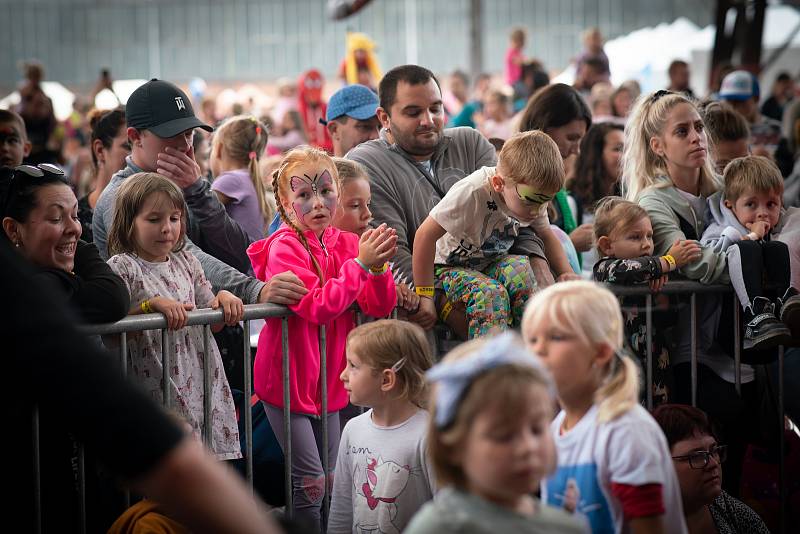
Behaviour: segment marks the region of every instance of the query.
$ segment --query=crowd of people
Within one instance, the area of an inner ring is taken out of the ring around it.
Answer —
[[[6,290],[25,311],[1,323],[19,377],[12,405],[22,439],[41,426],[44,529],[67,528],[78,519],[73,468],[77,440],[88,442],[90,494],[106,512],[90,528],[132,533],[137,522],[152,521],[171,532],[200,525],[217,532],[278,529],[230,470],[219,470],[216,461],[234,465],[242,459],[241,410],[252,406],[236,403],[229,331],[238,328],[246,304],[277,303],[290,309],[287,338],[280,318],[265,320],[254,355],[254,404],[272,441],[284,452],[290,442],[293,515],[282,527],[297,532],[765,532],[775,516],[746,475],[746,467],[778,450],[774,394],[778,351],[786,348],[786,416],[798,421],[800,406],[796,369],[800,355],[800,104],[791,75],[780,75],[764,104],[756,74],[731,68],[702,101],[689,88],[690,65],[677,59],[669,68],[670,87],[642,95],[635,80],[613,87],[600,31],[586,31],[573,85],[551,82],[542,63],[525,55],[526,30],[512,30],[502,81],[479,75],[470,94],[468,75],[456,70],[445,85],[423,65],[401,65],[382,72],[369,36],[351,33],[339,74],[344,85],[325,99],[323,74],[313,68],[282,84],[274,107],[262,116],[243,108],[219,118],[210,100],[195,102],[176,84],[154,78],[133,91],[124,106],[55,124],[40,67],[28,69],[18,110],[0,110],[0,241]],[[57,370],[68,378],[100,360],[111,339],[80,339],[70,324],[51,327],[58,311],[78,324],[109,323],[134,314],[162,313],[171,333],[131,332],[126,339],[129,388],[106,362],[96,377],[60,385]],[[114,482],[110,470],[149,498],[119,511],[96,495]],[[730,286],[732,291],[697,298],[661,293],[670,278]],[[188,312],[202,307],[223,310],[220,334],[206,348],[202,326],[187,326]],[[19,508],[32,517],[34,466],[21,462],[13,478],[22,488]],[[645,286],[653,297],[653,323],[645,322],[645,296],[615,297],[614,285]],[[284,391],[281,345],[288,338],[289,392]],[[59,135],[83,146],[71,156],[57,149]],[[283,484],[256,466],[256,487]],[[153,402],[170,404],[175,424],[158,411]],[[203,466],[195,477],[185,473],[189,459]],[[208,455],[187,435],[206,436]],[[371,318],[357,327],[353,305]],[[292,434],[284,435],[287,397]],[[41,425],[29,416],[38,400]],[[643,380],[650,351],[652,381]],[[444,356],[441,338],[457,346]],[[58,343],[70,345],[55,364]],[[733,356],[740,348],[743,364],[736,370]]]

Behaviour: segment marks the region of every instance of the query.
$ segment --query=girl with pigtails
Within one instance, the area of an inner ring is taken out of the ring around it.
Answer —
[[[268,138],[267,127],[253,116],[240,115],[229,118],[217,128],[213,136],[210,158],[210,167],[215,178],[211,188],[225,207],[228,215],[242,227],[253,242],[265,238],[267,225],[274,215],[274,208],[266,195],[259,168],[260,157],[264,154]]]
[[[296,304],[289,307],[295,314],[288,319],[291,436],[283,436],[284,427],[281,334],[281,319],[268,319],[260,335],[254,367],[254,384],[279,443],[284,447],[286,439],[292,439],[292,480],[294,507],[298,518],[309,522],[309,528],[322,529],[320,515],[324,486],[323,455],[328,454],[329,465],[334,465],[339,443],[340,427],[338,413],[348,403],[348,396],[339,378],[345,366],[345,341],[355,325],[351,306],[356,301],[365,313],[377,317],[387,316],[395,306],[396,296],[393,278],[387,263],[396,252],[396,232],[384,225],[366,231],[361,237],[337,229],[331,225],[338,206],[338,174],[333,160],[323,151],[308,146],[290,150],[272,176],[276,203],[283,225],[268,238],[252,244],[248,251],[256,277],[265,281],[274,274],[290,270],[300,278],[310,291]],[[323,421],[320,376],[320,349],[319,328],[323,324],[326,329],[326,358],[328,451],[321,450]]]

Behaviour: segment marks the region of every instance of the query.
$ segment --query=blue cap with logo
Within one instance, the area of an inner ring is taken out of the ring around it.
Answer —
[[[760,90],[759,83],[755,75],[745,70],[737,70],[726,75],[722,82],[719,94],[720,99],[731,101],[743,101],[752,98],[760,98]]]
[[[365,86],[356,84],[343,87],[332,95],[328,103],[326,118],[327,122],[334,120],[342,116],[347,116],[359,120],[366,120],[375,116],[379,103],[378,97],[372,90]]]

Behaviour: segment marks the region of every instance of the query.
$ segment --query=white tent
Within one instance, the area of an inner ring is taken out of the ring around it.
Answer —
[[[692,70],[692,89],[699,95],[705,95],[708,91],[706,85],[709,78],[710,60],[716,29],[712,24],[702,29],[684,17],[680,17],[671,23],[662,23],[655,27],[646,27],[606,42],[604,48],[609,58],[612,84],[617,85],[628,79],[637,79],[645,92],[665,87],[668,83],[667,69],[672,60],[680,59],[690,63]],[[769,5],[766,11],[764,26],[762,61],[770,57],[773,51],[784,44],[789,36],[800,23],[800,12],[793,7],[782,5]],[[788,50],[784,52],[776,65],[761,74],[762,83],[771,82],[777,70],[789,70],[793,75],[800,70],[800,33],[794,37]],[[555,78],[557,82],[572,83],[576,74],[572,65]],[[764,86],[761,94],[768,92],[768,86]]]

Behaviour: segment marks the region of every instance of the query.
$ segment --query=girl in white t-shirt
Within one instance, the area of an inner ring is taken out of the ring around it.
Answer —
[[[534,296],[529,303],[523,318],[522,329],[528,347],[538,354],[553,375],[562,409],[551,425],[558,454],[558,469],[542,486],[542,497],[546,502],[587,518],[594,533],[609,532],[686,533],[680,490],[665,437],[653,418],[638,404],[639,372],[632,359],[622,354],[624,325],[618,301],[610,291],[593,282],[571,281],[551,286]]]
[[[424,332],[419,326],[400,320],[380,320],[359,326],[348,335],[346,348],[347,364],[340,377],[353,405],[372,408],[346,424],[340,440],[327,533],[334,534],[368,531],[388,533],[403,531],[412,517],[422,505],[433,497],[433,477],[426,452],[426,435],[429,413],[424,409],[425,373],[432,365],[432,354]]]
[[[586,532],[586,524],[560,510],[544,505],[532,495],[543,478],[553,472],[556,461],[554,444],[550,429],[553,402],[552,383],[547,372],[512,332],[497,337],[472,340],[451,351],[442,362],[427,373],[428,379],[432,382],[431,423],[428,436],[429,450],[440,490],[434,501],[427,503],[411,522],[404,534],[443,534],[454,533],[493,534],[497,533],[544,534],[554,532],[570,534]]]

